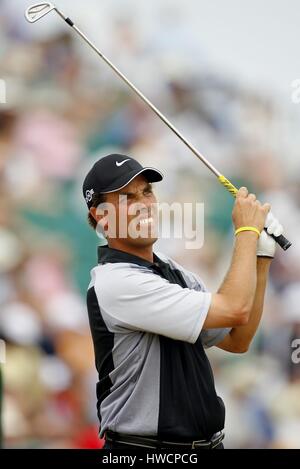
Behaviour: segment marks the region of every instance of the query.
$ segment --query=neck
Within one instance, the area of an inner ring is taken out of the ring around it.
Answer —
[[[121,240],[115,239],[114,240],[110,240],[108,244],[110,248],[119,250],[136,256],[146,260],[149,262],[153,263],[153,249],[152,245],[146,246],[135,246],[128,244],[123,243]]]

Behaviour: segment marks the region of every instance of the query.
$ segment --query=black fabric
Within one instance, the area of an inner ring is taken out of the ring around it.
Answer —
[[[114,432],[108,429],[105,433],[105,438],[106,442],[119,443],[129,445],[140,446],[157,449],[166,448],[170,448],[191,449],[195,448],[204,449],[211,449],[217,446],[222,442],[224,438],[224,432],[219,432],[214,435],[212,439],[208,440],[204,439],[198,440],[192,440],[186,441],[182,439],[179,441],[170,441],[169,437],[167,441],[160,439],[155,435],[151,436],[147,435],[148,436],[127,434]]]
[[[211,367],[199,336],[195,344],[190,344],[186,342],[173,340],[163,336],[159,336],[160,342],[161,365],[160,374],[160,397],[158,431],[158,438],[179,441],[201,439],[210,439],[212,435],[224,429],[225,411],[223,401],[216,393]],[[171,269],[169,265],[154,255],[153,263],[133,255],[104,246],[98,249],[99,263],[112,262],[121,262],[132,263],[146,267],[170,282],[186,288],[186,283],[180,271]]]
[[[97,412],[100,423],[101,423],[100,405],[107,395],[109,394],[112,383],[109,377],[109,374],[114,368],[112,353],[114,342],[114,334],[108,330],[101,314],[94,287],[93,287],[88,290],[87,297],[87,301],[89,320],[92,336],[94,348],[96,368],[99,376],[99,380],[96,387],[97,401]]]
[[[114,442],[106,441],[104,446],[103,449],[122,449],[135,450],[139,450],[143,449],[143,448],[136,446],[131,445],[127,445],[124,443],[118,443]],[[219,445],[212,449],[224,449],[224,447],[223,443],[220,443]],[[173,448],[172,449],[173,451],[177,451]],[[199,449],[198,447],[197,450]]]
[[[195,344],[174,340],[160,335],[161,368],[160,383],[160,409],[159,414],[158,437],[163,440],[164,436],[177,438],[179,434],[182,439],[209,439],[213,434],[224,429],[225,411],[223,403],[216,393],[212,371],[201,341],[200,336]],[[171,283],[188,288],[180,271],[171,269],[169,265],[160,260],[155,270]]]
[[[132,263],[146,267],[150,267],[155,264],[144,259],[126,252],[111,248],[107,246],[102,246],[98,247],[98,263],[103,264],[107,262],[112,263],[119,263],[121,262],[126,263]],[[154,257],[158,260],[157,256]]]
[[[163,176],[159,171],[154,168],[143,167],[139,162],[132,158],[125,155],[116,154],[112,154],[104,157],[97,161],[86,176],[83,185],[83,195],[89,208],[92,206],[93,200],[93,195],[97,193],[106,193],[116,191],[124,187],[139,174],[143,174],[149,182],[158,182],[162,180]]]
[[[224,428],[224,421],[225,415],[223,402],[216,394],[212,372],[200,339],[194,344],[190,344],[180,341],[176,341],[160,336],[161,365],[160,388],[160,405],[158,431],[158,438],[163,439],[169,438],[194,439],[206,439]]]

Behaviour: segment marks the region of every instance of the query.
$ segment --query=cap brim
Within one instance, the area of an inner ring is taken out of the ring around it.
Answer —
[[[122,177],[117,180],[112,186],[107,188],[105,191],[101,191],[102,194],[111,193],[120,190],[126,186],[134,179],[139,175],[143,174],[150,183],[154,182],[158,182],[163,180],[163,174],[155,168],[147,167],[140,170],[135,170],[128,173]]]

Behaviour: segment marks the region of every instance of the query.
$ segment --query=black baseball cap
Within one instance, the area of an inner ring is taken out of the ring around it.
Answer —
[[[119,154],[110,154],[97,161],[87,175],[83,184],[83,195],[89,208],[91,208],[93,201],[93,195],[97,193],[103,194],[117,191],[121,189],[131,182],[136,177],[142,173],[150,183],[154,182],[158,182],[162,180],[163,176],[161,172],[154,168],[148,167],[144,167],[137,161],[131,157]]]

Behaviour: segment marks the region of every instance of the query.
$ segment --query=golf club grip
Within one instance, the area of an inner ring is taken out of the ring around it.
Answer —
[[[270,235],[283,250],[285,251],[293,244],[283,235],[281,235],[277,237],[272,234],[273,235]],[[267,232],[267,230],[265,227],[265,231]]]
[[[220,183],[235,197],[238,190],[229,180],[222,175],[221,174],[218,178]],[[270,236],[274,239],[277,244],[285,251],[291,247],[292,243],[283,235],[281,235],[277,237],[273,235],[268,235]],[[265,228],[266,233],[267,232],[267,228]]]

